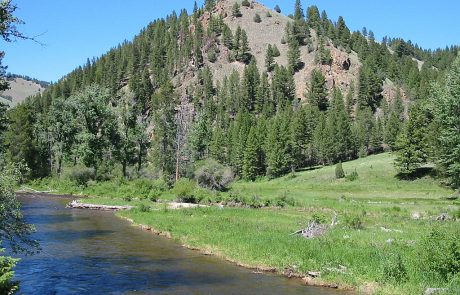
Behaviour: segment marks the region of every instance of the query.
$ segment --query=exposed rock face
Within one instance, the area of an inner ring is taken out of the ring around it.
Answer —
[[[233,17],[232,12],[233,0],[221,0],[216,5],[212,12],[205,12],[202,16],[201,21],[205,29],[210,24],[211,15],[222,15],[225,22],[235,34],[238,25],[247,32],[251,53],[256,60],[260,72],[265,71],[265,56],[268,45],[275,45],[280,51],[280,56],[275,58],[275,62],[280,65],[287,66],[288,62],[287,55],[289,45],[281,43],[287,23],[293,20],[252,0],[250,7],[241,6],[242,17]],[[305,93],[307,92],[311,74],[314,69],[319,69],[325,76],[329,92],[336,86],[343,92],[345,98],[350,90],[350,86],[354,83],[356,96],[359,83],[359,71],[362,65],[357,54],[353,51],[349,53],[344,50],[334,47],[331,42],[326,42],[325,47],[331,51],[332,65],[320,65],[316,63],[315,58],[318,47],[318,37],[314,29],[310,31],[314,49],[311,53],[306,46],[301,46],[301,61],[305,66],[294,75],[296,87],[296,97],[302,100],[306,99]],[[212,63],[206,60],[207,49],[211,46],[209,42],[205,42],[203,52],[205,66],[209,66],[216,82],[221,81],[235,70],[242,76],[245,66],[242,62],[228,62],[229,50],[222,43],[217,45],[219,53],[216,61]],[[174,80],[184,94],[188,85],[195,81],[196,75],[190,74],[197,69],[190,69],[180,75],[181,79]],[[397,89],[391,81],[385,81],[382,94],[385,100],[392,101],[396,97]],[[253,21],[255,14],[259,14],[262,20],[259,24]],[[402,93],[407,110],[407,101],[406,94]],[[267,17],[268,11],[272,17]]]

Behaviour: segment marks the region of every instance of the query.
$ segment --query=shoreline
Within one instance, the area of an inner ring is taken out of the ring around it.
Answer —
[[[274,267],[262,266],[256,266],[240,262],[229,258],[224,255],[200,248],[191,246],[186,244],[178,243],[183,248],[199,252],[201,254],[208,256],[213,256],[240,267],[259,273],[272,273],[291,279],[297,279],[307,286],[333,289],[345,292],[356,292],[356,289],[348,285],[334,283],[323,280],[313,274],[303,274],[287,269],[282,271]],[[164,231],[160,231],[148,225],[136,223],[133,219],[115,214],[120,219],[128,221],[132,226],[137,227],[141,230],[169,239],[174,239],[170,232]],[[369,294],[364,292],[361,294]]]

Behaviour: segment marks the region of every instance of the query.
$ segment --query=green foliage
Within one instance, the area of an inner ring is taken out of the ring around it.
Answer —
[[[354,181],[358,180],[359,176],[356,170],[353,171],[353,172],[348,175],[345,176],[346,180],[349,181],[353,182]]]
[[[427,153],[426,132],[426,127],[427,125],[423,110],[420,106],[415,106],[411,109],[409,121],[407,123],[396,144],[398,149],[398,155],[395,161],[395,165],[399,173],[404,177],[408,177],[414,173],[426,162],[428,157]]]
[[[253,19],[255,23],[261,23],[262,21],[262,20],[259,14],[257,13],[256,13]]]
[[[290,68],[291,69],[295,72],[296,72],[301,69],[302,65],[302,64],[300,60],[300,50],[298,41],[294,38],[290,38],[289,42],[288,57],[288,64]]]
[[[139,205],[138,210],[141,212],[149,212],[151,208],[149,207],[151,206],[148,206],[142,203],[142,204]]]
[[[24,252],[27,254],[34,254],[38,249],[38,242],[29,237],[35,230],[34,226],[27,223],[21,212],[21,203],[16,199],[15,190],[17,185],[22,177],[22,169],[21,164],[14,164],[6,166],[1,166],[0,179],[0,240],[7,244],[14,252]]]
[[[406,282],[408,279],[408,272],[400,253],[390,253],[385,255],[384,260],[382,267],[382,281],[387,282],[399,284]]]
[[[344,215],[344,222],[346,226],[352,229],[356,230],[360,230],[364,229],[364,212],[350,212]]]
[[[429,232],[424,236],[418,245],[417,251],[419,271],[425,276],[438,278],[447,281],[452,276],[457,276],[460,272],[460,242],[458,237],[460,237],[460,232],[458,227],[454,233],[450,233],[440,226],[431,228]]]
[[[16,292],[19,288],[19,282],[13,281],[14,273],[13,269],[16,265],[19,259],[14,259],[10,257],[0,256],[0,294],[12,294]],[[4,252],[4,248],[0,248],[0,253]]]
[[[276,5],[274,8],[274,9],[277,13],[281,13],[281,9],[280,9],[279,5]]]
[[[340,179],[345,178],[345,173],[343,169],[342,164],[340,161],[337,165],[336,163],[335,174],[336,179]]]
[[[194,181],[186,179],[181,179],[176,182],[172,191],[175,194],[179,201],[187,203],[196,203],[199,201],[198,200],[195,194],[196,187],[196,183]]]
[[[241,5],[246,7],[250,7],[250,3],[249,0],[243,0],[241,4]]]
[[[234,176],[230,168],[225,166],[210,158],[201,162],[196,165],[196,169],[194,173],[194,177],[196,180],[199,186],[209,189],[214,190],[222,191],[227,189],[229,184],[234,180]]]
[[[64,175],[64,178],[67,178],[75,183],[79,186],[86,187],[89,181],[95,179],[95,175],[94,170],[93,168],[89,168],[82,166],[75,166],[73,167],[72,167],[70,172],[66,175]]]
[[[240,6],[236,1],[232,7],[232,15],[235,17],[241,17],[242,15],[240,8]]]
[[[314,69],[312,72],[311,77],[308,94],[307,93],[308,100],[310,104],[316,106],[321,111],[326,111],[329,105],[328,99],[327,95],[326,82],[324,75],[318,70]]]
[[[441,130],[439,138],[440,145],[439,158],[438,162],[442,171],[448,178],[452,186],[456,188],[460,188],[460,117],[460,54],[455,60],[448,76],[445,88],[439,95],[436,100],[437,118],[441,125]]]

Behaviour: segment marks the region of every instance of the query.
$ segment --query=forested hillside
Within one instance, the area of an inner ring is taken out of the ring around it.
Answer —
[[[211,158],[228,167],[239,177],[251,181],[262,176],[274,178],[302,168],[332,164],[386,151],[408,149],[398,160],[402,175],[409,175],[426,162],[439,159],[439,126],[443,124],[435,113],[432,97],[442,97],[444,82],[459,48],[455,46],[436,50],[425,50],[403,39],[386,37],[380,41],[375,39],[372,30],[350,31],[344,19],[331,20],[314,5],[303,10],[300,0],[295,2],[295,13],[287,18],[277,7],[273,11],[253,1],[209,0],[200,9],[196,4],[192,15],[183,10],[152,22],[131,41],[120,44],[102,56],[88,61],[45,90],[9,112],[10,126],[4,138],[10,160],[25,161],[31,169],[31,178],[62,174],[65,169],[88,173],[93,180],[104,180],[123,176],[127,178],[160,177],[171,183],[182,177],[192,177],[199,161]],[[455,85],[455,69],[448,80]],[[415,148],[421,155],[408,156]],[[420,136],[418,142],[413,142],[414,132]],[[448,160],[444,160],[442,167],[449,167]]]

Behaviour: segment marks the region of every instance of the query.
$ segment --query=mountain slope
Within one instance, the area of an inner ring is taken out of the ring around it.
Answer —
[[[26,79],[23,77],[13,77],[8,79],[8,84],[9,82],[10,89],[0,92],[0,97],[4,103],[6,103],[13,107],[18,104],[25,100],[27,97],[31,96],[36,95],[44,91],[46,84],[37,82],[30,79]]]

